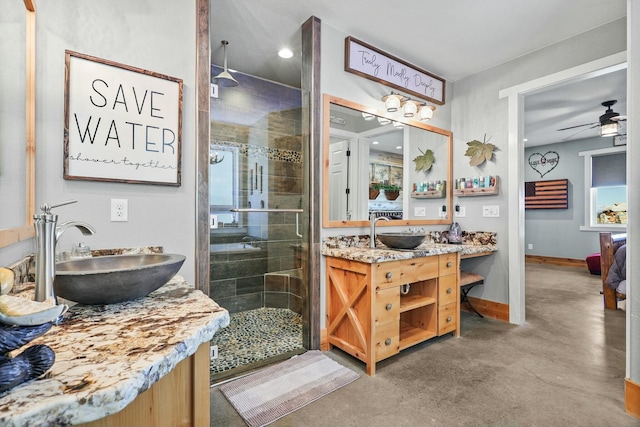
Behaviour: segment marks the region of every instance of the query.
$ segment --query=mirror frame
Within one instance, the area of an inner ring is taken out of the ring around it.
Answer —
[[[330,135],[330,113],[331,103],[392,120],[401,122],[407,125],[443,135],[448,138],[448,160],[447,175],[446,202],[447,212],[452,213],[453,194],[452,187],[452,132],[414,120],[404,118],[350,101],[330,95],[324,93],[323,100],[323,122],[322,126],[323,138],[323,156],[322,207],[322,222],[323,228],[365,227],[370,225],[369,220],[330,220],[329,215],[329,157]],[[437,219],[410,219],[383,221],[378,222],[376,226],[396,226],[405,225],[409,226],[426,225],[450,225],[452,221],[452,214],[448,214],[447,218]]]
[[[24,0],[26,11],[26,85],[25,89],[26,103],[26,145],[25,149],[26,157],[26,184],[25,225],[12,228],[0,229],[0,248],[11,245],[35,236],[35,230],[33,224],[33,216],[35,212],[35,101],[36,86],[35,82],[36,38],[36,29],[35,0]]]

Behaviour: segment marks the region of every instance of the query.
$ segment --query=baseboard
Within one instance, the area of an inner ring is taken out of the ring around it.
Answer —
[[[640,385],[634,382],[627,378],[625,381],[625,408],[628,413],[636,418],[640,418]]]
[[[574,259],[568,258],[552,257],[533,255],[525,255],[525,262],[540,264],[547,264],[560,266],[580,268],[587,268],[586,260]]]
[[[475,309],[484,316],[507,322],[509,321],[509,305],[505,304],[473,297],[468,297],[468,298]],[[467,307],[465,303],[462,303],[460,307],[462,311],[471,312]]]

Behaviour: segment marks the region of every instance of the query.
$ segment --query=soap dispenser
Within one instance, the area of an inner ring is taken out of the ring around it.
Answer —
[[[462,242],[462,231],[460,226],[457,222],[453,222],[450,227],[448,234],[448,239],[449,243],[454,244],[461,244]]]

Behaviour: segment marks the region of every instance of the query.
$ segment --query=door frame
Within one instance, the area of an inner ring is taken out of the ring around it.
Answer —
[[[627,52],[623,51],[603,58],[504,89],[499,91],[499,99],[507,98],[508,104],[508,182],[518,184],[509,186],[507,194],[508,214],[509,224],[516,224],[518,227],[512,227],[508,237],[509,257],[508,285],[509,297],[509,319],[510,323],[521,325],[525,323],[525,273],[524,250],[525,245],[524,202],[524,169],[523,165],[524,151],[524,97],[531,94],[605,74],[625,68],[627,64]]]

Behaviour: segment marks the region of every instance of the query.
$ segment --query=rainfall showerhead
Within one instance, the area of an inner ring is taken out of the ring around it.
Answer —
[[[223,46],[224,52],[224,64],[223,71],[216,76],[212,78],[212,82],[220,86],[225,87],[234,87],[238,85],[238,82],[234,78],[228,71],[227,62],[226,46],[230,43],[226,40],[222,40],[221,42]]]

